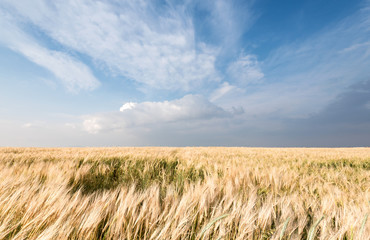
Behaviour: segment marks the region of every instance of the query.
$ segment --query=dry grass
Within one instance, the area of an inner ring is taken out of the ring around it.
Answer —
[[[0,239],[356,239],[360,240],[369,239],[370,227],[367,217],[370,211],[370,148],[338,149],[272,149],[250,148],[79,148],[71,149],[0,148]]]

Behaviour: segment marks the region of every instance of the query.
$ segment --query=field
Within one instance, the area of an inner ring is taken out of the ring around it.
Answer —
[[[370,233],[370,152],[370,148],[327,149],[241,148],[67,148],[53,149],[31,148],[0,148],[0,239],[311,239],[369,239]]]

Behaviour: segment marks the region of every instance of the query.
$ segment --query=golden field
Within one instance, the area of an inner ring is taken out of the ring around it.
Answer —
[[[57,148],[53,149],[33,148],[0,148],[0,239],[311,239],[369,239],[370,233],[370,152],[370,148],[327,149],[247,148]]]

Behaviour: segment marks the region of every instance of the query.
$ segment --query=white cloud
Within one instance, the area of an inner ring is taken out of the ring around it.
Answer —
[[[138,104],[133,102],[127,102],[129,103],[125,103],[120,109],[121,113],[122,112],[126,110],[132,109]]]
[[[45,68],[54,74],[56,78],[60,79],[65,86],[71,91],[77,91],[81,89],[86,90],[92,90],[99,86],[99,82],[93,75],[88,66],[65,53],[51,50],[41,46],[31,37],[22,30],[18,25],[14,23],[14,19],[0,10],[0,22],[1,34],[0,43],[4,44],[9,48],[21,54],[36,64]]]
[[[231,78],[231,79],[235,81],[238,85],[245,86],[252,83],[256,83],[260,82],[264,75],[260,67],[260,65],[255,55],[241,55],[240,58],[230,64],[227,70],[227,72]]]
[[[61,52],[48,50],[44,48],[36,46],[28,45],[23,45],[13,50],[18,51],[35,63],[47,69],[54,74],[57,78],[62,80],[64,85],[71,91],[76,91],[80,89],[88,90],[92,90],[99,86],[99,82],[94,76],[86,65],[65,54]]]
[[[253,5],[253,1],[244,1],[243,4],[234,1],[226,0],[205,0],[201,1],[197,1],[197,6],[206,11],[211,13],[203,19],[201,25],[206,24],[207,28],[211,28],[213,33],[217,35],[217,39],[222,41],[223,49],[226,53],[224,53],[225,55],[230,54],[226,52],[232,52],[236,51],[239,46],[239,42],[242,36],[252,25],[255,21],[256,17],[251,10],[251,6]]]
[[[86,117],[83,123],[84,130],[91,133],[96,133],[105,130],[119,130],[145,126],[154,126],[158,124],[174,123],[182,125],[181,124],[187,121],[207,121],[214,118],[224,118],[230,116],[231,113],[211,103],[206,99],[199,95],[187,95],[182,98],[170,101],[156,102],[127,103],[122,106],[119,112],[92,115]]]
[[[84,119],[83,126],[84,130],[90,133],[95,134],[99,132],[103,127],[101,121],[102,123],[102,120],[96,117],[91,117],[85,120]]]
[[[222,98],[226,95],[228,95],[231,93],[235,93],[235,91],[241,92],[243,91],[235,86],[231,85],[227,82],[223,82],[216,90],[214,90],[210,96],[210,101],[213,102]]]
[[[344,53],[357,50],[357,49],[361,49],[361,48],[363,49],[365,47],[370,46],[370,41],[365,41],[367,42],[357,43],[356,43],[351,46],[347,47],[341,51],[340,52],[340,53]]]
[[[217,51],[203,44],[196,45],[193,26],[191,17],[187,15],[183,6],[167,6],[162,8],[160,17],[150,2],[142,1],[130,1],[114,3],[95,1],[51,1],[37,0],[32,2],[24,1],[10,1],[4,1],[14,9],[16,13],[29,20],[53,39],[66,46],[91,57],[96,61],[105,65],[114,72],[136,81],[155,88],[166,89],[179,89],[188,90],[196,88],[208,82],[221,80],[214,66]]]

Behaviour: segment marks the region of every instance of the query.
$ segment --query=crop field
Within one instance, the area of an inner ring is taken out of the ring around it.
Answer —
[[[361,240],[370,239],[370,148],[307,149],[297,148],[149,148],[0,148],[0,239],[182,239],[354,239]]]

